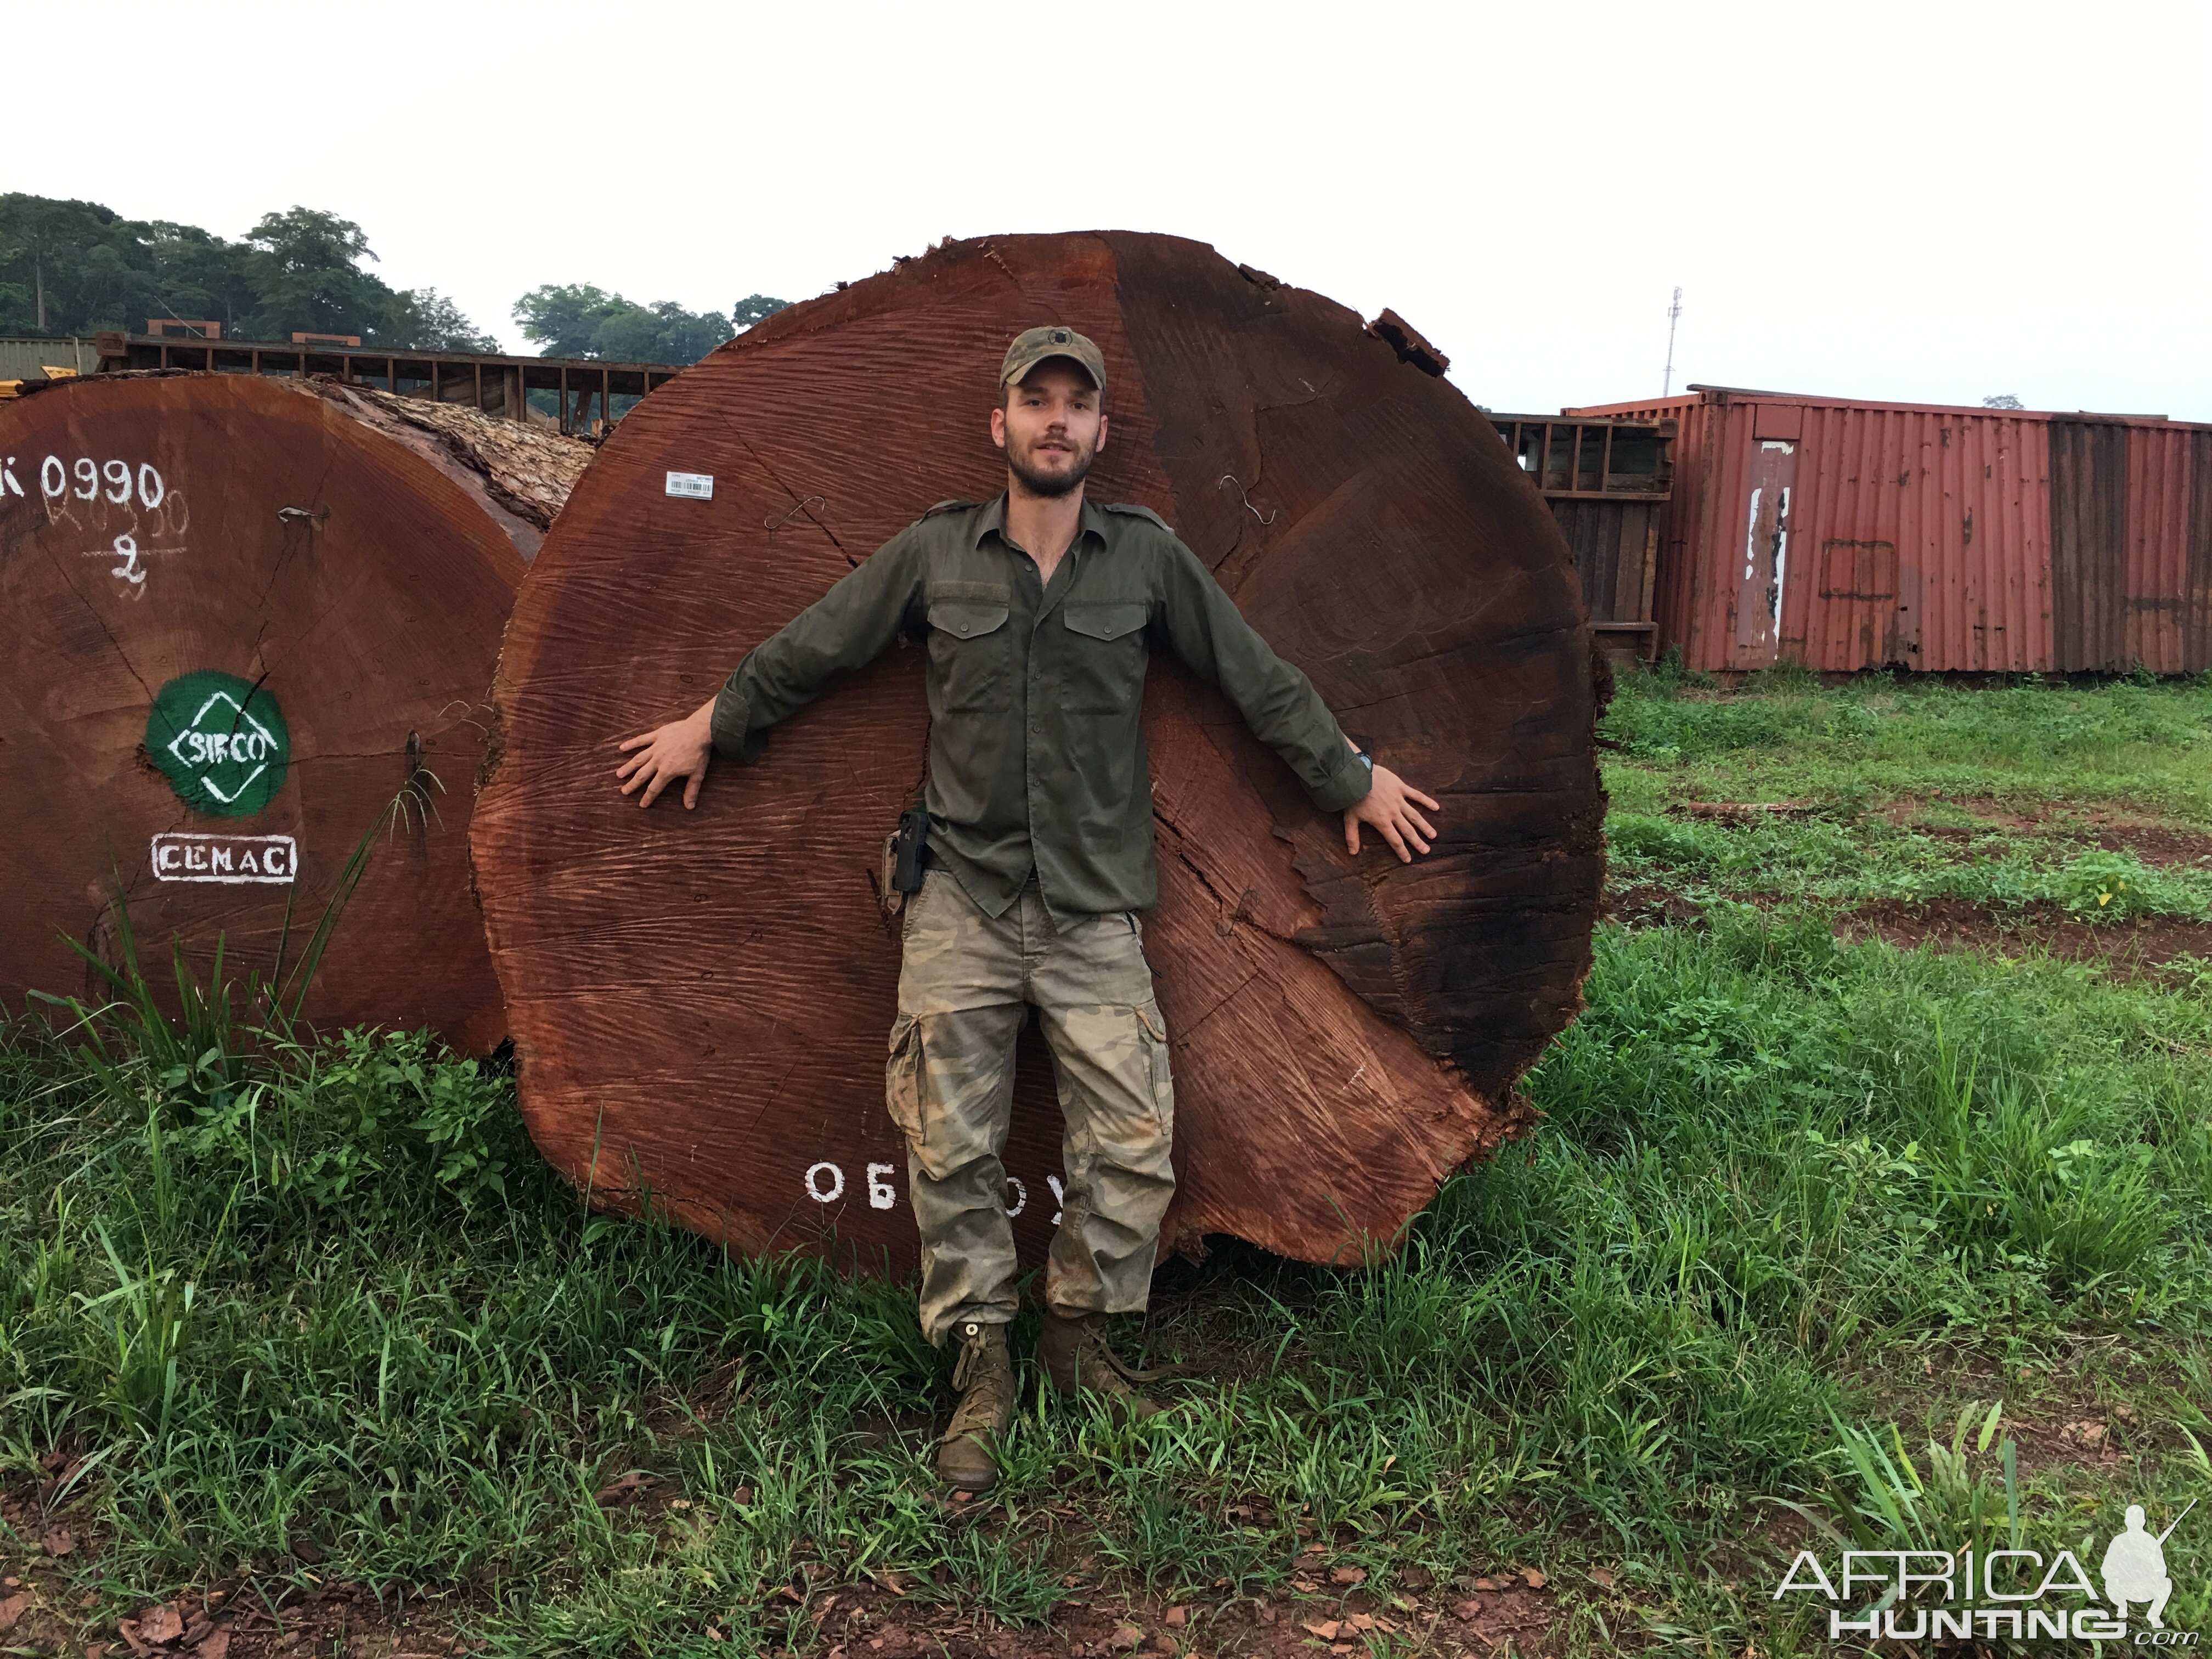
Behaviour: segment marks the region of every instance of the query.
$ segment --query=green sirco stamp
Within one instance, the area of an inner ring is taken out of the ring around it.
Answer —
[[[144,746],[187,807],[210,816],[243,817],[262,811],[283,787],[289,760],[289,733],[275,698],[267,688],[217,671],[197,671],[173,679],[161,688],[149,714]]]

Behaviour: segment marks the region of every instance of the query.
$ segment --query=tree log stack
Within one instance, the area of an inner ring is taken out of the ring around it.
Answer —
[[[1271,644],[1306,672],[1356,739],[1443,803],[1437,851],[1408,867],[1372,846],[1358,859],[1218,694],[1156,650],[1145,700],[1162,891],[1146,936],[1171,1034],[1180,1189],[1162,1245],[1191,1250],[1219,1231],[1305,1260],[1347,1261],[1389,1242],[1452,1169],[1526,1125],[1516,1081],[1578,1006],[1603,866],[1590,632],[1565,547],[1544,502],[1429,346],[1389,313],[1376,323],[1177,238],[1112,233],[956,241],[762,323],[659,392],[623,422],[556,524],[510,624],[495,693],[501,735],[471,831],[488,928],[516,1040],[523,1112],[546,1155],[610,1205],[651,1206],[744,1251],[810,1248],[900,1273],[917,1256],[902,1146],[882,1101],[901,951],[877,890],[881,840],[922,781],[927,736],[921,649],[896,648],[776,729],[759,765],[717,761],[696,811],[617,793],[617,741],[691,709],[757,644],[936,500],[996,495],[1005,474],[987,429],[1002,350],[1024,326],[1066,323],[1096,339],[1108,361],[1109,439],[1090,482],[1092,499],[1142,503],[1176,526]],[[1060,1128],[1049,1062],[1032,1024],[1023,1038],[1006,1200],[1025,1261],[1040,1261],[1058,1209]]]
[[[6,699],[0,751],[15,803],[9,879],[0,896],[0,995],[19,1011],[28,991],[100,994],[70,938],[114,961],[122,895],[149,981],[163,988],[173,936],[204,974],[220,933],[228,972],[271,971],[289,910],[287,960],[296,963],[352,852],[374,825],[386,823],[310,987],[305,1012],[316,1025],[425,1025],[474,1050],[497,1043],[506,1027],[466,864],[466,823],[489,722],[487,701],[501,630],[523,573],[590,452],[575,440],[366,388],[228,374],[162,374],[64,380],[0,409],[0,697]]]

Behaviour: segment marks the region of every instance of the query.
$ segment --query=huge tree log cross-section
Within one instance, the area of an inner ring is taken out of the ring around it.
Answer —
[[[1571,564],[1551,515],[1490,427],[1413,337],[1171,237],[1111,233],[954,242],[766,321],[691,368],[624,420],[556,523],[508,629],[495,695],[501,735],[471,832],[489,932],[514,1024],[525,1116],[548,1157],[612,1205],[653,1204],[738,1249],[829,1248],[898,1273],[917,1256],[902,1144],[882,1103],[900,951],[876,890],[881,840],[922,781],[927,733],[921,649],[896,647],[775,730],[759,764],[715,762],[696,811],[617,794],[617,741],[691,709],[757,644],[937,499],[995,495],[1005,472],[987,432],[1000,355],[1021,328],[1063,322],[1094,337],[1108,361],[1109,441],[1091,477],[1092,499],[1148,505],[1179,530],[1271,644],[1306,672],[1355,738],[1443,803],[1437,851],[1408,867],[1371,844],[1359,859],[1218,695],[1156,648],[1145,700],[1162,891],[1146,937],[1170,1029],[1179,1189],[1163,1249],[1225,1231],[1298,1258],[1346,1261],[1390,1237],[1449,1170],[1528,1121],[1515,1083],[1577,1006],[1603,863],[1589,627]],[[1031,1023],[1006,1156],[1008,1207],[1025,1261],[1040,1261],[1059,1207],[1060,1129],[1049,1070]]]
[[[0,408],[0,762],[10,778],[9,877],[0,893],[0,995],[19,1012],[28,992],[100,994],[69,938],[115,960],[119,888],[154,988],[170,987],[170,939],[180,935],[202,975],[221,934],[230,973],[270,972],[290,905],[288,962],[297,963],[351,853],[413,781],[412,799],[377,837],[367,873],[342,915],[304,1005],[315,1025],[427,1025],[472,1049],[495,1044],[506,1029],[467,867],[466,824],[483,747],[499,636],[526,564],[589,453],[580,442],[459,410],[358,388],[235,374],[165,374],[66,380]]]

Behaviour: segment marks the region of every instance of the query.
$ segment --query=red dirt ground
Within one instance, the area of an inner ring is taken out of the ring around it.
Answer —
[[[2034,815],[2024,814],[1986,797],[1942,798],[1945,805],[1966,812],[1980,821],[1979,828],[1917,823],[1925,804],[1918,797],[1900,795],[1882,810],[1882,816],[1892,823],[1935,838],[1964,840],[1994,831],[2023,833],[2132,854],[2146,864],[2158,866],[2195,866],[2212,863],[2212,834],[2154,817],[2098,808],[2081,811],[2058,806]]]
[[[794,1650],[825,1659],[1024,1659],[1201,1655],[1267,1659],[1367,1653],[1370,1637],[1445,1656],[1547,1655],[1561,1647],[1556,1595],[1541,1570],[1523,1566],[1436,1583],[1419,1567],[1404,1571],[1398,1589],[1381,1597],[1364,1589],[1363,1570],[1332,1561],[1328,1546],[1309,1545],[1288,1583],[1259,1595],[1237,1595],[1225,1581],[1176,1601],[1094,1586],[1098,1574],[1071,1571],[1044,1626],[1017,1628],[946,1602],[955,1587],[887,1571],[860,1583],[838,1583],[821,1563],[803,1563],[760,1603],[773,1625],[801,1616]],[[270,1563],[256,1583],[234,1577],[118,1608],[94,1589],[101,1539],[88,1517],[46,1513],[39,1499],[67,1476],[64,1467],[52,1481],[0,1492],[0,1516],[31,1552],[0,1551],[0,1650],[96,1659],[290,1659],[339,1650],[349,1659],[446,1659],[483,1647],[456,1634],[474,1621],[466,1587],[433,1587],[404,1597],[389,1587],[380,1600],[361,1583],[317,1577],[310,1551]],[[735,1635],[708,1626],[709,1641],[737,1641]]]
[[[1880,938],[1902,949],[1972,950],[2012,957],[2039,952],[2068,960],[2094,963],[2123,977],[2163,974],[2170,963],[2186,957],[2212,962],[2212,923],[2154,916],[2133,921],[2089,923],[2048,903],[1998,911],[1956,898],[1917,903],[1880,900],[1838,912],[1832,926],[1837,936],[1852,941]],[[1656,884],[1630,884],[1607,890],[1603,916],[1629,927],[1695,926],[1703,914],[1697,902]]]
[[[2095,925],[2075,918],[2054,905],[2035,905],[1999,913],[1963,900],[1942,899],[1918,904],[1882,900],[1857,907],[1838,918],[1838,935],[1856,940],[1877,936],[1906,950],[1926,945],[1942,950],[1971,949],[2014,957],[2038,951],[2066,959],[2097,963],[2112,972],[2130,977],[2154,971],[2184,956],[2212,961],[2212,924],[2162,916]]]

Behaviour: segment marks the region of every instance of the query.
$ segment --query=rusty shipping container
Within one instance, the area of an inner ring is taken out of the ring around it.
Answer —
[[[1662,516],[1671,487],[1674,424],[1671,420],[1645,422],[1492,413],[1491,421],[1547,501],[1569,544],[1594,631],[1609,652],[1647,659],[1656,654],[1656,624],[1652,612]]]
[[[1759,668],[1787,660],[1840,672],[1888,665],[1923,671],[2198,672],[2212,667],[2212,427],[2144,416],[1884,404],[1695,386],[1679,398],[1573,409],[1570,416],[1676,421],[1675,477],[1662,526],[1654,610],[1662,646],[1680,644],[1687,665],[1709,672]]]

